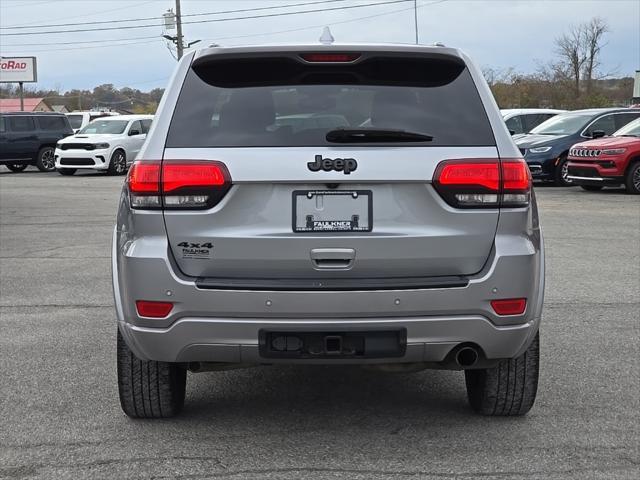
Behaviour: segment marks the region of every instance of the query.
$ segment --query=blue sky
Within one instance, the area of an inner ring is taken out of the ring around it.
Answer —
[[[0,35],[0,56],[35,55],[38,59],[39,86],[44,88],[57,87],[62,89],[87,88],[106,83],[148,90],[165,84],[176,62],[162,37],[161,14],[174,5],[174,0],[49,0],[0,0],[0,34],[106,27],[118,29],[55,34]],[[630,75],[640,67],[640,0],[417,0],[420,42],[425,43],[441,42],[464,49],[480,65],[497,69],[511,68],[526,73],[535,71],[537,64],[554,59],[553,40],[572,25],[600,16],[608,22],[611,32],[606,37],[607,43],[602,52],[603,72],[615,72],[617,76]],[[200,44],[217,43],[229,45],[286,42],[316,42],[324,25],[330,25],[336,41],[393,42],[415,42],[413,3],[409,2],[277,17],[184,25],[186,40],[202,40]],[[189,14],[299,4],[319,0],[182,0],[182,14]],[[186,21],[352,6],[381,2],[386,0],[345,0],[320,4],[234,14],[188,17]],[[105,24],[26,29],[7,28],[16,26],[111,21]],[[118,24],[117,20],[158,16],[158,19]],[[124,25],[152,25],[142,29],[119,29]]]

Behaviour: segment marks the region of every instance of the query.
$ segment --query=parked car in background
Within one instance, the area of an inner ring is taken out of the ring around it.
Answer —
[[[76,133],[83,128],[92,121],[99,118],[110,116],[116,116],[120,114],[116,112],[104,111],[74,111],[72,112],[66,113],[68,119],[75,133]]]
[[[41,171],[55,171],[54,156],[54,151],[56,143],[63,138],[74,133],[66,116],[60,113],[39,112],[0,113],[0,164],[4,165],[13,172],[19,172],[24,170],[30,165],[34,165]]]
[[[558,114],[566,112],[566,110],[527,108],[521,109],[501,109],[500,112],[508,129],[512,135],[518,134],[527,133],[540,124]]]
[[[574,184],[579,185],[586,190],[592,191],[599,190],[606,186],[617,186],[624,185],[629,193],[640,194],[640,118],[626,125],[609,137],[578,143],[570,149],[568,159],[568,177]]]
[[[593,109],[572,111],[557,115],[536,127],[528,134],[515,135],[513,139],[523,155],[530,169],[534,180],[554,181],[556,185],[567,186],[572,184],[572,180],[568,178],[568,154],[571,147],[582,140],[602,137],[609,135],[634,120],[640,117],[640,109],[617,108]]]
[[[74,135],[58,142],[55,151],[55,167],[61,175],[72,175],[79,169],[89,169],[102,170],[113,175],[119,175],[124,174],[139,152],[145,140],[153,119],[153,115],[120,115],[101,118],[94,120]]]

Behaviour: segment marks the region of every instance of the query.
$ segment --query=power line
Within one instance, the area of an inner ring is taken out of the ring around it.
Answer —
[[[413,0],[389,0],[381,2],[320,9],[316,9],[292,12],[284,12],[272,14],[247,16],[241,17],[233,17],[220,19],[198,20],[196,21],[182,22],[183,24],[198,24],[251,19],[265,18],[303,14],[323,12],[361,8],[391,4],[404,3]],[[42,32],[36,32],[0,33],[0,35],[7,36],[40,35],[67,33],[73,33],[130,29],[149,28],[157,28],[159,25],[134,25],[114,27],[109,27],[97,29],[84,29],[62,30]]]
[[[29,53],[52,52],[64,51],[75,50],[81,50],[101,48],[106,48],[126,46],[135,45],[141,45],[155,43],[161,41],[159,37],[157,40],[141,42],[132,42],[118,43],[116,44],[112,43],[108,43],[103,45],[99,45],[78,47],[63,48],[49,49],[45,49],[29,50]],[[8,51],[4,51],[4,53],[18,53],[24,50],[16,50],[12,51],[10,50]]]
[[[343,2],[348,0],[319,0],[317,1],[307,2],[283,5],[274,5],[266,7],[262,7],[212,12],[207,12],[181,15],[184,17],[194,17],[201,16],[218,15],[234,13],[242,13],[252,11],[259,11],[311,5],[328,3]],[[107,20],[99,21],[71,23],[55,24],[27,25],[5,26],[0,28],[0,30],[14,29],[63,27],[70,26],[90,25],[109,24],[116,22],[130,22],[154,20],[162,20],[160,16],[147,17],[128,19]]]
[[[69,20],[70,19],[99,15],[99,14],[108,13],[116,11],[121,11],[123,7],[117,7],[119,8],[90,12],[92,13],[71,16],[59,17],[55,19],[52,19],[52,21],[63,19]],[[58,25],[53,25],[49,23],[42,25],[27,23],[22,24],[6,26],[0,26],[0,30],[5,29],[34,28],[49,27],[60,26]],[[139,4],[135,7],[140,7],[152,3],[156,3],[156,0],[150,0]]]
[[[13,5],[4,5],[0,4],[0,7],[4,9],[14,8],[19,7],[29,7],[46,4],[55,3],[56,3],[56,0],[50,0],[46,1],[42,1],[37,3],[32,3],[30,2],[26,3],[23,1],[17,4]]]
[[[69,45],[88,44],[109,42],[118,41],[141,40],[155,38],[160,38],[160,35],[154,35],[150,36],[129,37],[125,38],[113,38],[98,40],[82,41],[82,40],[71,42],[57,42],[35,43],[13,44],[6,44],[2,47],[13,47],[36,46],[44,46],[65,45]]]
[[[290,29],[241,35],[210,38],[204,39],[207,41],[214,41],[264,36],[301,31],[322,27],[328,25],[330,26],[355,22],[390,15],[397,13],[413,10],[413,5],[412,7],[393,10],[376,14],[359,17],[341,21],[329,22]],[[159,39],[157,35],[152,36],[132,37],[127,38],[100,40],[90,41],[30,44],[24,44],[6,45],[10,47],[19,46],[58,45],[75,45],[78,43],[98,43],[134,40]],[[70,48],[56,49],[52,49],[29,51],[34,53],[43,52],[63,51],[93,48],[108,48],[114,46],[118,46],[155,43],[156,42],[130,42],[132,43],[106,44],[94,47],[88,47],[82,46]],[[449,0],[436,0],[416,6],[418,9],[448,1]],[[11,54],[11,51],[6,52]]]
[[[330,26],[348,23],[395,14],[395,13],[410,11],[414,11],[414,6],[407,8],[399,9],[371,15],[353,18],[347,20],[332,22],[325,22],[321,24],[311,25],[290,29],[275,31],[249,34],[230,36],[211,38],[204,39],[206,41],[214,41],[235,39],[262,36],[266,36],[307,30],[315,28],[320,28],[324,26]],[[426,3],[417,6],[418,9],[448,1],[449,0],[437,0]]]

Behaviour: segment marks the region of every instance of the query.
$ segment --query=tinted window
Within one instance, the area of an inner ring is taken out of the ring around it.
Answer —
[[[139,132],[136,134],[140,134],[142,133],[142,129],[141,122],[139,121],[133,121],[129,129],[129,132],[130,134],[135,131]]]
[[[4,117],[0,117],[0,133],[2,133],[6,131],[5,121]]]
[[[9,122],[9,129],[13,132],[28,132],[32,131],[36,129],[35,123],[33,121],[33,117],[6,117]]]
[[[91,122],[78,133],[87,134],[122,134],[127,126],[128,122],[127,120],[103,120],[99,119]]]
[[[41,116],[37,119],[40,129],[44,130],[57,131],[63,131],[66,127],[66,123],[64,118],[59,116]]]
[[[525,131],[524,127],[523,127],[521,119],[523,117],[519,116],[515,116],[510,118],[505,122],[508,129],[508,130],[514,134],[524,133]]]
[[[606,115],[598,119],[589,126],[584,133],[585,136],[592,136],[594,131],[604,131],[605,135],[610,135],[617,130],[614,118],[614,115]]]
[[[145,134],[149,131],[152,121],[151,119],[143,119],[145,120],[141,120],[142,129],[142,133]]]
[[[79,129],[82,125],[83,119],[83,115],[67,115],[70,124],[73,129]]]
[[[622,113],[614,115],[614,119],[616,130],[621,128],[630,122],[640,117],[640,112],[636,113]]]
[[[534,128],[545,121],[555,115],[552,114],[528,114],[523,117],[524,122],[524,126],[525,132],[530,132]]]
[[[433,141],[412,143],[411,145],[458,146],[495,145],[491,128],[475,86],[466,67],[455,62],[430,59],[373,58],[352,66],[307,66],[290,59],[259,59],[209,62],[203,66],[196,65],[189,71],[178,100],[167,139],[167,147],[313,146],[336,145],[325,140],[328,131],[338,128],[361,128],[400,129],[433,136]]]

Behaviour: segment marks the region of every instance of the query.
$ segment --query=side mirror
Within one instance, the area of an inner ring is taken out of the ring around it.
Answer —
[[[138,130],[133,129],[135,130],[130,130],[129,132],[129,136],[132,136],[139,135],[142,133]]]
[[[605,137],[606,135],[606,133],[604,131],[600,130],[596,130],[592,132],[591,137],[591,138],[595,139]]]

